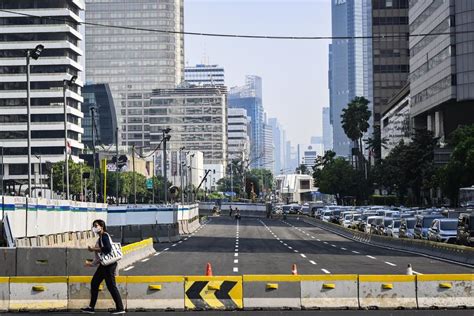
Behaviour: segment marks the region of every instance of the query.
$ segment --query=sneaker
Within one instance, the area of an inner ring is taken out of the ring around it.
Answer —
[[[112,312],[111,311],[111,315],[117,315],[124,314],[127,312],[124,310],[116,310]]]
[[[82,308],[81,311],[83,313],[94,314],[95,312],[94,308],[88,307],[84,308]]]

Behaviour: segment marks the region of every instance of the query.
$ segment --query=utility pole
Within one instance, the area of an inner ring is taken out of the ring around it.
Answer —
[[[153,167],[152,174],[152,203],[155,204],[155,167],[156,155],[154,152],[153,157],[153,162],[152,169]]]
[[[136,183],[135,166],[135,145],[132,145],[132,168],[133,172],[132,177],[133,175],[133,181],[134,199],[134,204],[136,204],[137,193],[136,192]]]
[[[93,179],[94,191],[94,195],[93,199],[96,204],[97,202],[97,190],[96,171],[96,155],[95,136],[95,106],[90,107],[92,122],[92,137],[93,157]]]
[[[115,139],[116,151],[116,163],[115,161],[116,174],[115,172],[116,178],[115,184],[116,190],[116,204],[118,207],[119,203],[119,171],[118,164],[119,154],[118,141],[119,129],[120,128],[116,127]]]
[[[233,191],[234,193],[233,188],[233,164],[231,160],[230,168],[230,172],[231,172],[230,176],[231,194],[231,202],[233,199]]]
[[[164,198],[164,202],[166,205],[168,201],[167,198],[168,193],[167,182],[167,148],[166,150],[167,145],[167,141],[169,141],[171,136],[170,137],[169,133],[171,130],[171,128],[167,128],[162,130],[162,134],[163,152],[163,184]]]
[[[183,184],[184,180],[183,179],[183,165],[182,156],[182,152],[185,148],[186,147],[181,147],[179,150],[179,163],[180,181],[180,189],[181,201],[181,205],[184,205],[184,199]]]

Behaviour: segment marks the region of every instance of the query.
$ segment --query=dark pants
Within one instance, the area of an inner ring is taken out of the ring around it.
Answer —
[[[117,268],[117,263],[106,266],[100,265],[99,266],[94,275],[91,282],[91,296],[90,307],[95,308],[98,296],[99,291],[99,287],[101,283],[104,279],[107,287],[116,305],[116,310],[123,310],[123,304],[118,289],[116,285],[115,276],[115,271]]]

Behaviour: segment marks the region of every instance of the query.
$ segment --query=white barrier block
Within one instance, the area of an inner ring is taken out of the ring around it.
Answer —
[[[359,302],[361,308],[370,308],[374,307],[382,309],[385,308],[417,308],[416,291],[416,284],[415,280],[416,276],[408,275],[359,275]]]
[[[66,310],[68,298],[67,277],[10,277],[10,298],[9,311],[20,311],[24,310],[28,311],[43,310]]]
[[[314,309],[351,308],[356,309],[359,307],[358,296],[358,275],[301,275],[301,307],[307,309]]]
[[[167,309],[184,310],[185,301],[184,294],[184,276],[127,276],[127,308],[130,310],[163,310]]]
[[[9,305],[10,296],[9,283],[9,278],[7,277],[0,277],[0,312],[8,311]]]
[[[457,308],[461,307],[472,308],[474,307],[474,274],[439,274],[437,275],[417,275],[417,286],[418,304],[419,308],[431,308],[435,307],[440,308]]]

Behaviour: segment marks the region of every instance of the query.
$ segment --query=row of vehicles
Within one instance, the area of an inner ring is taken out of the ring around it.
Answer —
[[[367,233],[372,234],[389,236],[395,238],[402,238],[421,239],[447,243],[454,243],[471,246],[474,246],[474,212],[458,212],[439,209],[392,208],[380,206],[364,207],[358,207],[327,206],[313,210],[312,215],[324,221],[339,224],[347,228],[355,229]]]

